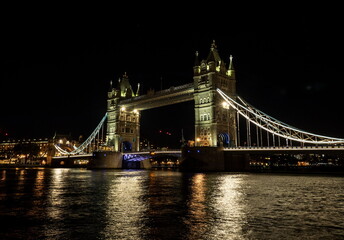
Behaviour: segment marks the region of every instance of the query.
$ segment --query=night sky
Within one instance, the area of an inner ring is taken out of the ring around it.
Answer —
[[[52,137],[54,133],[69,134],[76,138],[80,135],[89,136],[106,111],[106,99],[110,80],[116,81],[126,72],[134,89],[137,83],[141,83],[141,94],[145,94],[150,87],[159,90],[192,82],[194,54],[197,49],[202,59],[207,57],[212,39],[216,41],[220,56],[228,63],[228,56],[232,53],[237,77],[237,93],[254,106],[272,116],[298,128],[325,135],[344,138],[344,112],[343,90],[344,74],[342,25],[343,19],[335,13],[324,18],[317,14],[289,14],[285,16],[255,16],[249,18],[245,15],[225,16],[221,19],[210,16],[196,20],[190,16],[184,19],[173,14],[164,17],[131,19],[123,17],[89,18],[59,15],[51,16],[47,13],[43,15],[14,15],[2,29],[1,58],[2,62],[0,87],[1,95],[0,127],[3,140],[5,131],[12,138],[27,138]],[[141,129],[143,137],[158,138],[158,130],[168,131],[172,133],[171,139],[164,139],[176,145],[183,127],[186,139],[193,139],[194,118],[193,103],[191,102],[142,112]]]

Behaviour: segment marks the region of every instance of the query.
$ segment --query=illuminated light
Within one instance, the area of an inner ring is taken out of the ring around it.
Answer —
[[[199,142],[202,140],[199,138],[197,138],[196,141]]]
[[[197,150],[198,154],[200,151],[201,150]]]
[[[69,142],[68,140],[66,143],[67,145],[71,143]]]
[[[137,111],[139,110],[135,109],[132,111],[136,114],[139,112]]]
[[[59,141],[60,144],[63,144],[63,140],[61,138]]]
[[[125,111],[127,109],[125,107],[121,107],[121,111]]]
[[[222,103],[223,108],[228,109],[229,109],[229,104],[225,101],[223,102]]]

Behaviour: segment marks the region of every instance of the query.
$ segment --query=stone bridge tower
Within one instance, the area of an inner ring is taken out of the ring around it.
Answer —
[[[135,94],[129,82],[128,75],[127,77],[126,72],[120,80],[119,78],[118,87],[114,89],[111,82],[110,87],[108,94],[107,107],[108,118],[107,116],[107,132],[106,139],[107,145],[115,151],[139,151],[140,121],[140,113],[135,109],[127,109],[119,105],[121,100],[129,99],[138,95],[138,90],[136,94]]]
[[[220,89],[232,98],[236,99],[236,82],[235,73],[231,56],[230,56],[228,68],[226,66],[223,60],[220,58],[215,41],[213,41],[207,59],[199,61],[197,51],[194,67],[194,90],[195,112],[195,146],[235,146],[237,141],[236,120],[235,110],[226,104],[224,104],[223,98],[217,93],[216,88]]]

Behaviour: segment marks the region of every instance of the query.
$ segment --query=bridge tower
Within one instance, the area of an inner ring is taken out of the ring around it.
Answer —
[[[220,58],[215,41],[212,42],[207,59],[199,61],[198,52],[196,52],[196,56],[195,63],[193,68],[194,72],[194,90],[195,112],[195,146],[235,146],[237,141],[236,120],[235,110],[223,102],[223,98],[215,90],[219,88],[228,95],[234,99],[236,99],[236,82],[235,73],[233,65],[232,56],[230,56],[228,68],[226,66],[224,61]]]
[[[107,109],[107,132],[106,139],[107,145],[115,151],[139,151],[140,125],[140,113],[135,109],[127,109],[120,105],[120,101],[134,97],[138,95],[138,90],[136,94],[135,94],[129,82],[129,79],[125,72],[122,78],[119,78],[118,87],[113,89],[112,82],[110,84],[110,88],[108,92]]]

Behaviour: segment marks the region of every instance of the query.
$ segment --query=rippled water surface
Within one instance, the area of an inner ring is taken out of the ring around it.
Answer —
[[[150,171],[100,170],[94,171],[82,169],[0,169],[0,216],[1,224],[0,239],[209,239],[344,239],[344,176],[314,176],[262,174],[208,173],[183,173],[176,171]]]

